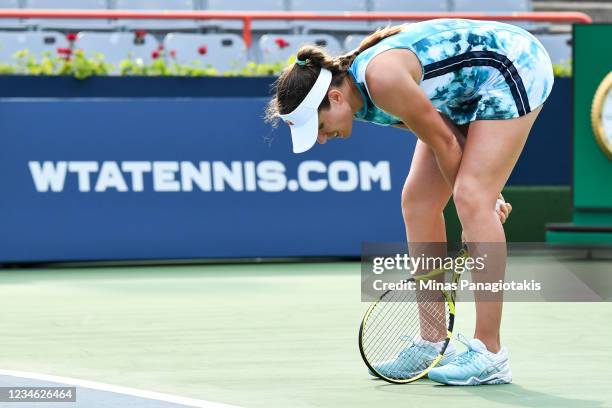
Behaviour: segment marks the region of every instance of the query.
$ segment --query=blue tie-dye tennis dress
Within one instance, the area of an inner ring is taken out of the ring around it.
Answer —
[[[365,77],[367,65],[375,56],[389,49],[402,48],[411,50],[418,58],[422,66],[422,76],[420,87],[428,97],[436,109],[446,115],[457,125],[484,119],[508,119],[523,116],[542,104],[550,94],[553,84],[552,64],[548,55],[541,43],[528,32],[516,26],[497,22],[456,19],[438,19],[407,25],[400,33],[386,38],[359,54],[349,69],[349,73],[359,88],[364,99],[363,109],[355,114],[355,118],[383,125],[392,125],[401,123],[400,119],[378,108],[371,99]]]

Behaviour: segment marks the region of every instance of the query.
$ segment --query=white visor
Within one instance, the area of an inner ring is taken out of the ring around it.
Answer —
[[[297,108],[290,113],[283,115],[279,115],[282,120],[290,126],[293,148],[293,153],[302,153],[310,149],[316,143],[318,132],[318,108],[328,91],[332,78],[331,72],[322,67],[315,83],[307,95]]]

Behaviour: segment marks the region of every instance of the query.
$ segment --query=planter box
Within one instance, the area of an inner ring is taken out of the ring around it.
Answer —
[[[91,77],[84,80],[80,80],[66,76],[35,76],[13,75],[0,75],[0,97],[26,98],[41,97],[73,98],[104,97],[112,98],[119,97],[265,97],[270,94],[270,87],[276,77],[141,77],[137,76],[125,77],[111,76]]]

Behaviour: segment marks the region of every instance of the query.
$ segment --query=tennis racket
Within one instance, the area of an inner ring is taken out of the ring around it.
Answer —
[[[371,373],[388,382],[398,384],[410,383],[424,377],[443,357],[452,335],[455,317],[455,290],[431,290],[424,291],[414,290],[388,290],[375,302],[369,307],[362,320],[359,331],[359,347],[361,355]],[[416,275],[403,282],[433,280],[437,278],[443,281],[445,272],[451,272],[451,286],[455,288],[461,275],[454,270],[437,269],[421,275]],[[431,339],[441,346],[437,355],[432,355],[431,350],[426,353],[423,347],[412,347],[415,339]],[[465,258],[469,255],[465,244],[454,259]],[[403,370],[392,365],[410,361],[411,370]]]

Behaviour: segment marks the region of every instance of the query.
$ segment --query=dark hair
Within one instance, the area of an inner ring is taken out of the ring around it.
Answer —
[[[278,115],[292,112],[304,99],[314,84],[322,68],[328,69],[332,74],[331,87],[339,87],[347,76],[348,69],[354,60],[360,53],[384,39],[400,32],[405,26],[399,25],[379,29],[364,39],[356,49],[346,54],[333,58],[322,47],[306,45],[300,48],[297,54],[297,59],[306,63],[302,65],[294,64],[285,68],[273,85],[276,94],[268,104],[265,117],[266,121],[276,126],[278,122]],[[331,105],[326,94],[318,109],[327,109]]]

